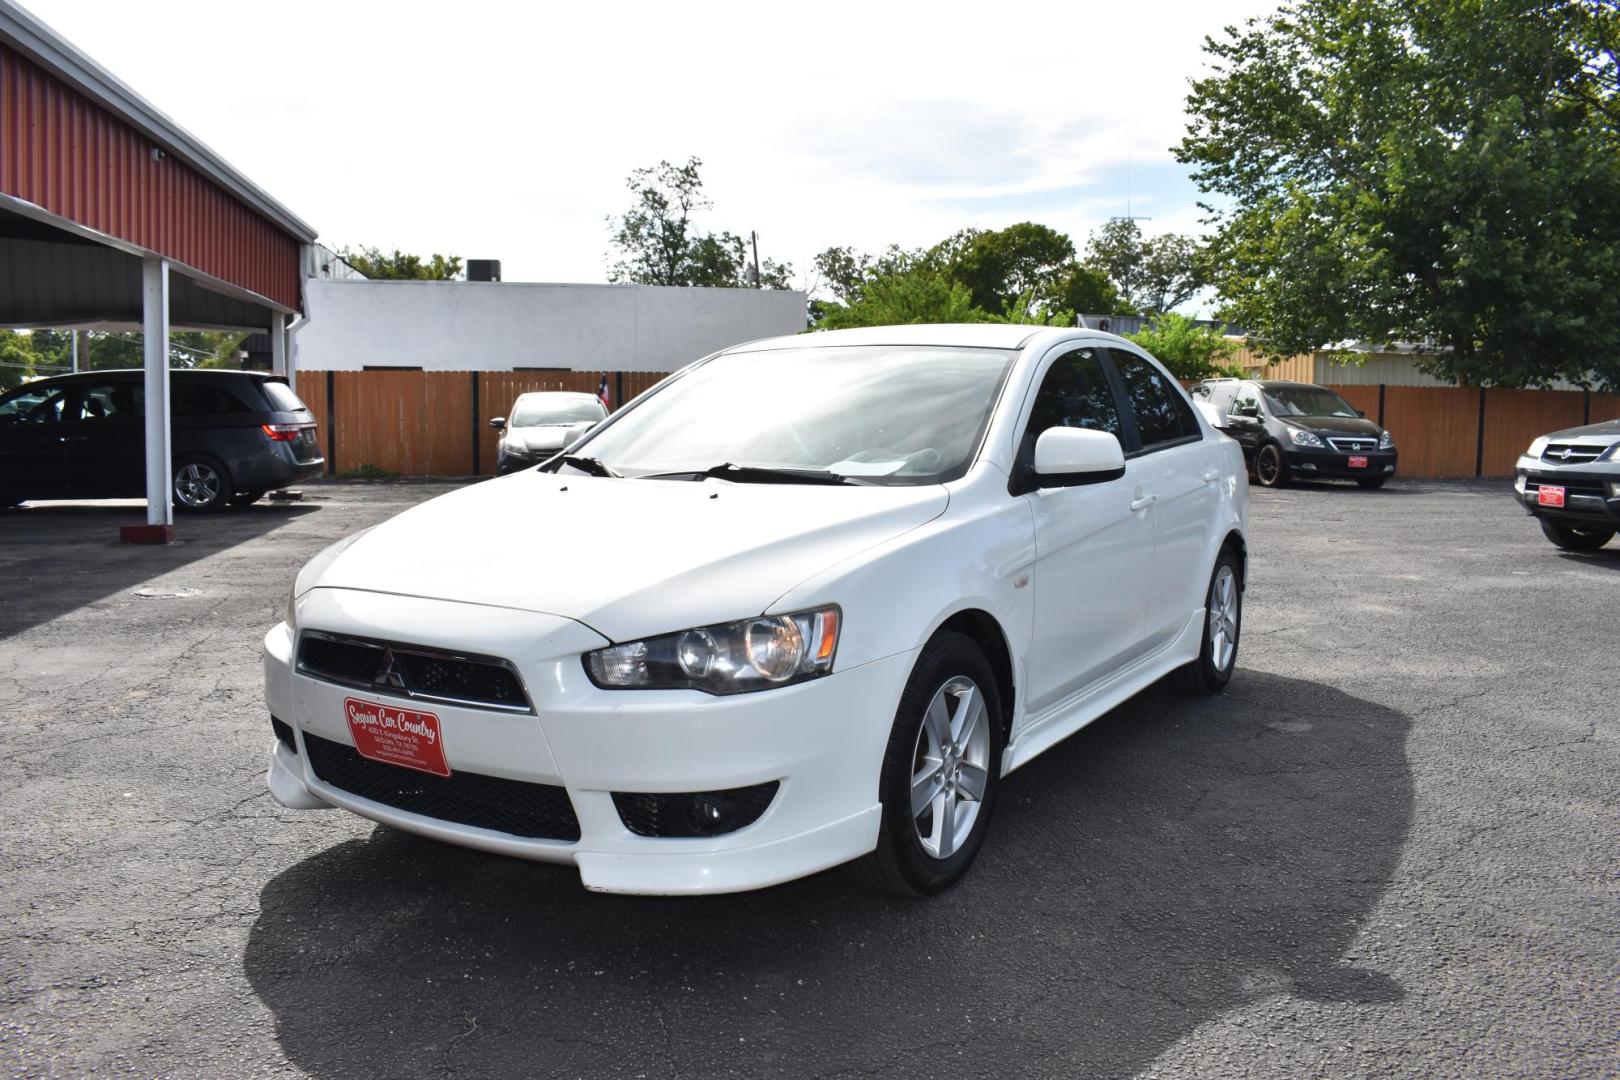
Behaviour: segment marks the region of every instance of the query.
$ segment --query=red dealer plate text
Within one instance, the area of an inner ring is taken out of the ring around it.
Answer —
[[[1565,506],[1565,487],[1544,485],[1538,488],[1537,499],[1538,504],[1542,506],[1561,508]]]
[[[344,704],[346,718],[358,754],[371,760],[446,777],[452,775],[444,751],[439,718],[435,714],[415,711],[346,697]]]
[[[1368,468],[1368,458],[1364,456],[1352,456],[1348,458],[1348,466],[1351,468]]]

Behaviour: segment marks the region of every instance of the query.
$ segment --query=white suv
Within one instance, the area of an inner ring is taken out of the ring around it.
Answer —
[[[1245,572],[1247,484],[1240,447],[1202,422],[1176,381],[1132,343],[1092,330],[980,325],[895,327],[768,339],[695,362],[636,400],[544,466],[436,498],[321,553],[298,575],[285,619],[264,638],[267,696],[275,734],[269,788],[285,807],[339,807],[403,829],[483,850],[576,866],[587,888],[628,893],[706,893],[758,888],[849,862],[870,883],[913,896],[938,891],[963,875],[983,842],[1001,778],[1167,673],[1204,693],[1222,689],[1235,669]]]

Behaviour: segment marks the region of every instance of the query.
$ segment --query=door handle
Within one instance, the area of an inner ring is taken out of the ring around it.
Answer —
[[[63,443],[83,441],[88,441],[90,436],[62,436],[57,439],[58,443]]]
[[[1213,469],[1205,471],[1202,475],[1202,480],[1206,483],[1212,483],[1218,481],[1221,475],[1219,470]]]
[[[1134,512],[1140,510],[1145,509],[1157,501],[1157,495],[1146,495],[1133,500],[1130,504],[1130,510]]]

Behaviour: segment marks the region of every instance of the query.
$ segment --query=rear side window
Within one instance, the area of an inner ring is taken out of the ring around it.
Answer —
[[[221,385],[176,379],[171,385],[171,410],[175,416],[201,416],[245,413],[253,411],[230,391]]]
[[[1200,430],[1188,402],[1151,363],[1133,354],[1117,349],[1111,352],[1134,412],[1143,450],[1199,434]]]
[[[259,387],[270,403],[274,411],[301,411],[307,408],[287,384],[274,381],[264,381],[259,383]]]
[[[144,415],[144,385],[133,382],[119,382],[107,384],[90,384],[81,388],[75,419],[83,421],[106,419],[130,419]]]
[[[1053,427],[1077,427],[1109,432],[1120,438],[1122,424],[1095,348],[1080,348],[1061,356],[1050,366],[1037,393],[1025,434],[1023,451],[1032,454],[1034,443],[1042,432]]]

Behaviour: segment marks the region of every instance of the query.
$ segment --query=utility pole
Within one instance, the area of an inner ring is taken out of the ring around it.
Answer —
[[[78,334],[76,328],[70,331],[70,345],[71,367],[72,372],[76,374],[79,370]]]
[[[757,239],[757,232],[751,230],[750,237],[752,248],[752,270],[751,275],[754,287],[758,289],[762,287],[760,272]]]

